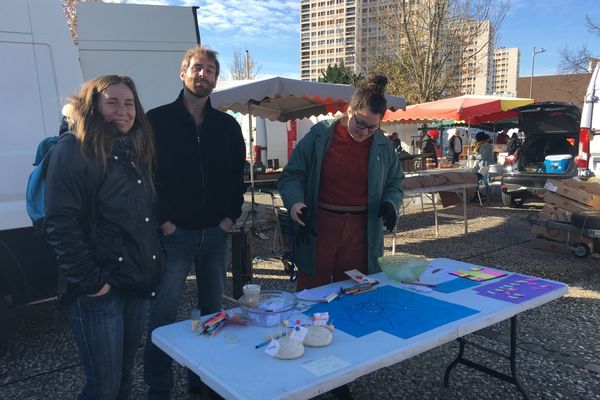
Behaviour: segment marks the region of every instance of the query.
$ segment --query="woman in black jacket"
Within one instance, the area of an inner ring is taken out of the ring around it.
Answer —
[[[128,77],[110,75],[87,81],[77,96],[72,97],[74,132],[63,136],[53,149],[48,166],[45,190],[47,239],[57,255],[59,267],[59,290],[62,300],[69,306],[69,317],[85,370],[87,380],[79,399],[122,399],[128,396],[131,385],[131,370],[145,325],[146,303],[161,279],[164,268],[154,204],[155,194],[152,178],[154,155],[152,133],[139,100],[133,81]]]

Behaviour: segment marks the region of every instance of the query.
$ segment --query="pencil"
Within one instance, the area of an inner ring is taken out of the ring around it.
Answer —
[[[271,342],[271,340],[276,340],[280,338],[282,336],[275,336],[270,339],[260,343],[256,345],[255,344],[255,349],[257,349],[265,346]]]
[[[418,282],[407,282],[403,281],[400,283],[411,285],[415,285],[428,287],[435,288],[436,286],[435,284],[431,284]]]
[[[355,291],[356,292],[351,292],[352,295],[356,295],[364,293],[375,290],[377,288],[375,287],[369,287],[371,288]]]
[[[210,336],[215,336],[225,325],[225,321],[221,321],[219,325],[217,326],[211,331]]]

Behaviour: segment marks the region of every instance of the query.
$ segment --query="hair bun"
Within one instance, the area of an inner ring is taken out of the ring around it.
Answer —
[[[376,73],[369,73],[367,77],[361,80],[356,91],[355,92],[350,101],[349,106],[352,110],[368,109],[373,113],[383,116],[387,108],[387,103],[385,95],[385,88],[388,82],[388,79],[385,75]]]
[[[363,81],[363,85],[361,85],[364,89],[372,91],[372,92],[384,94],[386,85],[388,84],[388,79],[384,74],[370,73]]]

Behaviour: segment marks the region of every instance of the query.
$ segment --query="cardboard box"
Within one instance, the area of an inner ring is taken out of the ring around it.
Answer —
[[[548,226],[544,225],[544,221],[540,220],[540,224],[532,224],[532,233],[536,236],[542,237],[550,240],[562,242],[587,242],[588,237],[582,236],[581,230],[575,231],[570,231],[566,229],[561,229],[561,227],[556,227]]]
[[[558,180],[550,179],[546,182],[545,187],[547,190],[589,206],[595,209],[600,209],[600,184],[596,183],[579,181],[579,180],[572,179]]]
[[[532,227],[532,234],[538,237],[542,237],[550,240],[562,242],[567,242],[569,239],[569,235],[567,231],[548,227],[541,225],[534,224]],[[571,233],[570,240],[573,240],[576,235],[575,233]]]
[[[538,237],[535,237],[532,242],[532,248],[564,254],[571,254],[571,253],[566,242],[559,242]]]
[[[560,195],[555,193],[551,191],[547,191],[544,195],[545,202],[554,205],[572,212],[589,211],[595,210],[590,206]]]
[[[557,241],[546,238],[540,237],[535,237],[532,241],[532,248],[537,249],[549,251],[557,253],[566,254],[574,254],[569,247],[569,243],[565,241]],[[584,236],[580,236],[576,238],[578,239],[571,238],[570,243],[573,244],[583,243],[588,246],[591,252],[595,252],[594,243],[593,239]]]
[[[571,222],[571,218],[573,213],[570,211],[549,203],[546,203],[543,208],[539,216],[540,220],[550,220],[569,223]]]

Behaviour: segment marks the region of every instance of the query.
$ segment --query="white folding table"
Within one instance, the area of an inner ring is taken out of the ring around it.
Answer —
[[[191,321],[183,321],[156,329],[152,334],[152,341],[177,362],[193,371],[208,385],[226,399],[272,400],[281,399],[308,399],[339,387],[367,374],[397,363],[456,339],[461,343],[459,355],[446,371],[445,382],[446,386],[452,367],[459,363],[475,368],[516,385],[527,399],[526,393],[516,374],[517,314],[542,305],[566,294],[568,288],[565,284],[553,282],[553,290],[517,304],[483,296],[475,292],[476,287],[465,289],[451,293],[441,293],[427,288],[390,282],[383,273],[372,275],[381,282],[380,287],[391,285],[439,300],[477,310],[477,313],[426,331],[406,339],[378,330],[361,337],[355,337],[339,329],[335,329],[333,343],[323,348],[306,348],[303,356],[299,359],[282,361],[271,357],[264,352],[264,348],[256,349],[255,345],[264,341],[266,336],[275,334],[277,328],[228,325],[214,337],[196,334],[191,331]],[[505,375],[466,359],[463,354],[466,341],[461,337],[511,318],[511,375]],[[421,278],[423,282],[438,283],[457,278],[448,273],[469,264],[447,259],[435,259]],[[479,286],[502,279],[497,277],[494,281],[481,282]]]

